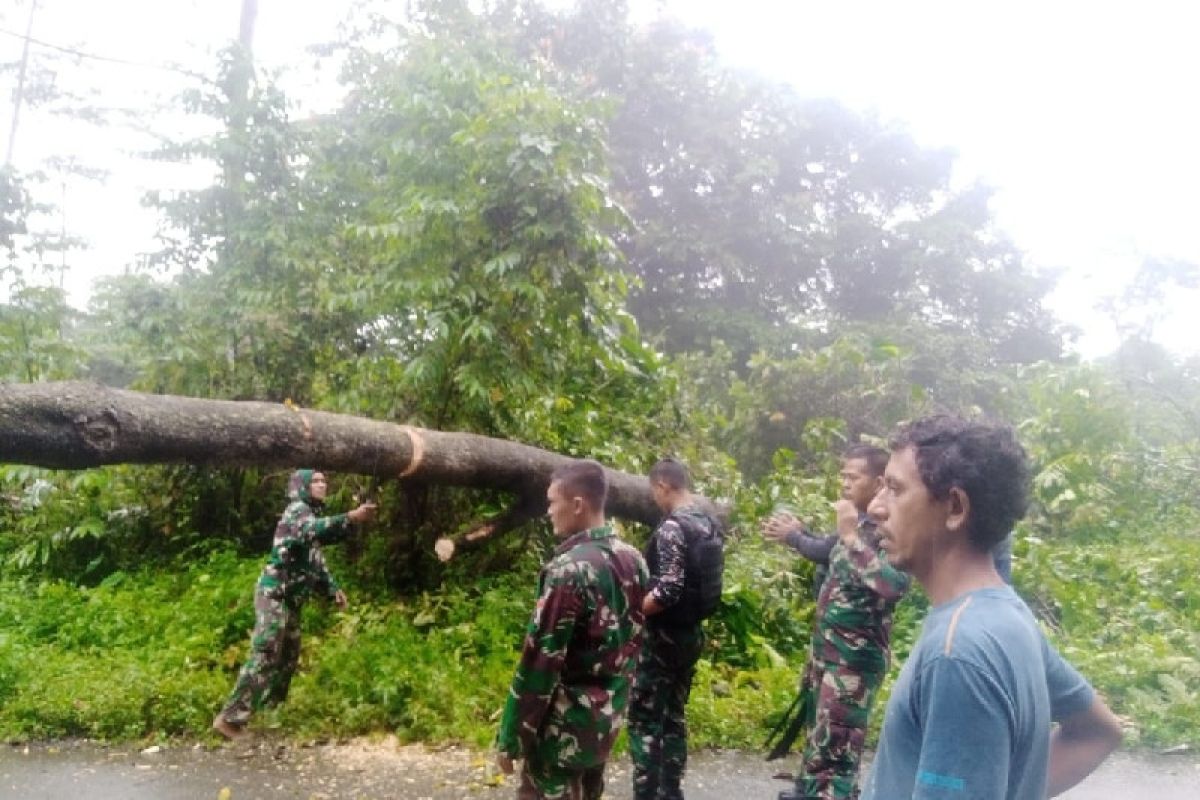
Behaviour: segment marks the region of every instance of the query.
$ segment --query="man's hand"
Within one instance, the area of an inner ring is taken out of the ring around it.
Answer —
[[[344,590],[338,589],[335,593],[333,600],[339,610],[345,610],[348,606],[348,600]]]
[[[512,775],[514,771],[514,763],[511,757],[502,753],[498,753],[496,759],[497,766],[504,775]]]
[[[859,517],[858,510],[849,499],[838,499],[834,506],[837,520],[837,533],[843,544],[849,545],[858,539],[858,525]]]
[[[774,542],[784,542],[788,534],[794,531],[801,530],[803,526],[800,520],[790,513],[778,510],[765,520],[762,527],[762,535],[766,540]]]
[[[644,616],[652,616],[661,612],[665,609],[657,600],[652,592],[649,592],[643,597],[642,610]]]
[[[359,524],[372,521],[375,517],[377,513],[377,505],[371,501],[360,505],[346,514],[352,523]]]
[[[1090,707],[1063,720],[1051,734],[1048,765],[1047,796],[1054,797],[1075,785],[1093,772],[1122,741],[1123,733],[1119,720],[1097,694]]]

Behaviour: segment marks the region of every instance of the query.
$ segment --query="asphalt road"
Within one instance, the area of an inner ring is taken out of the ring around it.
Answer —
[[[261,739],[252,743],[215,747],[185,743],[146,750],[125,746],[107,747],[85,742],[0,746],[0,798],[27,800],[374,800],[399,797],[407,800],[496,799],[513,797],[513,781],[500,782],[487,754],[463,748],[432,750],[385,741],[301,747]],[[1063,797],[1073,800],[1192,800],[1200,799],[1200,758],[1193,754],[1167,756],[1125,752],[1114,755],[1098,772]],[[684,789],[689,800],[772,800],[788,783],[771,777],[780,762],[766,764],[759,755],[725,751],[693,754]],[[610,766],[606,796],[619,800],[629,799],[629,765],[623,758]]]

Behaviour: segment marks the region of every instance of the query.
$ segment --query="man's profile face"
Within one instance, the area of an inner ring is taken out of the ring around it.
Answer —
[[[906,571],[923,575],[937,549],[936,544],[946,527],[947,503],[934,500],[920,475],[913,448],[909,447],[892,454],[884,474],[884,486],[869,504],[869,514],[879,522],[880,544],[892,565]]]
[[[564,492],[560,481],[553,481],[547,491],[548,508],[547,515],[550,520],[555,535],[564,538],[582,530],[581,520],[583,509],[583,500],[579,497],[568,497]]]
[[[841,497],[851,501],[860,513],[865,512],[872,499],[883,484],[879,477],[871,474],[869,465],[866,459],[852,458],[844,461],[840,472],[841,486]]]
[[[668,511],[667,500],[670,494],[670,489],[663,481],[651,481],[651,487],[653,499],[660,511]]]

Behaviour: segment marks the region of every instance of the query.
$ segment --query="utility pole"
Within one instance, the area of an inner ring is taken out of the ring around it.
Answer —
[[[23,94],[29,56],[31,34],[38,0],[31,0],[29,13],[23,45],[17,85],[14,97],[13,112],[5,163],[6,167],[11,167],[13,159],[16,132],[18,128],[19,116],[23,99]]]
[[[254,31],[258,9],[258,0],[243,0],[240,18],[239,33],[239,43],[249,56],[252,49]]]
[[[223,206],[223,221],[226,231],[223,247],[228,258],[234,257],[228,234],[234,221],[241,216],[247,163],[245,154],[249,112],[251,85],[254,73],[253,42],[259,0],[242,0],[238,37],[232,63],[224,79],[225,101],[228,105],[226,133],[232,145],[227,153],[220,158],[225,180]]]

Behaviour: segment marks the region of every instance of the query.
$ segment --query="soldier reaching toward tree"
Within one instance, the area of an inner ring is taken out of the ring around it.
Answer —
[[[309,594],[316,593],[328,598],[344,609],[348,601],[327,568],[320,546],[343,538],[352,525],[368,522],[375,517],[376,506],[368,502],[345,514],[317,517],[326,497],[327,485],[324,473],[302,468],[290,477],[287,488],[288,504],[277,525],[269,558],[256,585],[254,604],[256,619],[251,639],[251,651],[225,706],[213,721],[213,729],[230,739],[242,736],[251,714],[264,706],[277,704],[285,699],[300,656],[300,611]]]
[[[801,710],[808,734],[794,790],[780,793],[780,800],[844,800],[858,797],[858,772],[871,706],[887,670],[894,608],[909,586],[909,577],[890,566],[881,550],[875,524],[865,512],[880,487],[890,453],[879,448],[860,445],[847,450],[842,467],[842,496],[836,505],[838,539],[829,553],[829,571],[818,598],[809,659],[801,684]],[[763,531],[766,538],[780,542],[801,525],[792,515],[782,514],[768,519]]]
[[[648,572],[640,552],[619,539],[605,520],[606,478],[602,465],[590,460],[569,462],[553,472],[547,494],[549,520],[560,543],[539,575],[537,599],[497,736],[497,764],[505,774],[512,774],[514,759],[523,759],[518,800],[595,800],[603,791],[603,770],[628,707],[632,675],[643,635],[642,605]]]

